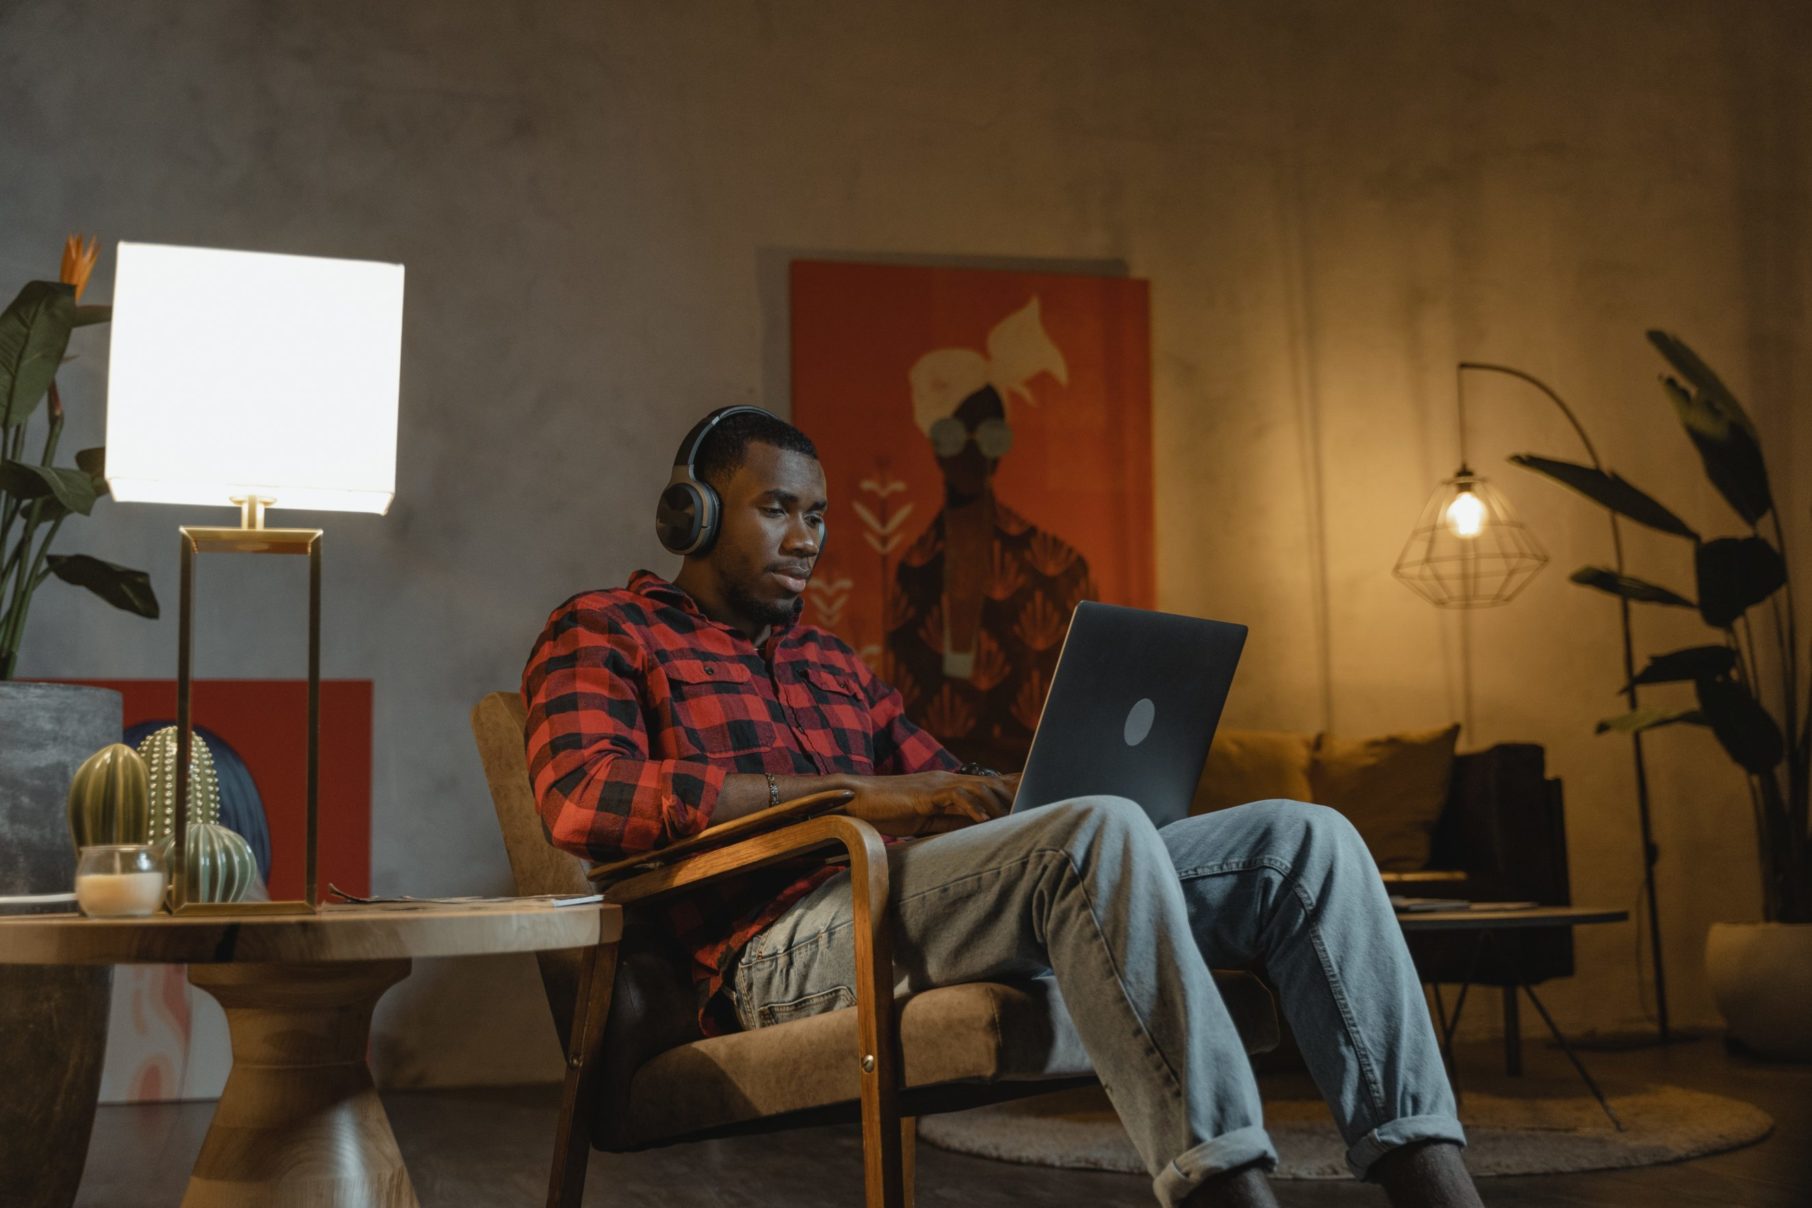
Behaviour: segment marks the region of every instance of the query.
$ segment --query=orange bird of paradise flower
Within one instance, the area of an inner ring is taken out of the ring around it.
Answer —
[[[74,286],[75,300],[79,303],[98,258],[98,237],[90,236],[85,247],[79,234],[73,234],[67,237],[62,254],[59,281]]]

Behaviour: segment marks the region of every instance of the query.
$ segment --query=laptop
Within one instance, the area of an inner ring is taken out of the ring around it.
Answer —
[[[1187,816],[1248,632],[1242,625],[1084,601],[1073,614],[1011,811],[1016,813],[1061,800],[1096,794],[1123,796],[1140,804],[1159,827]]]

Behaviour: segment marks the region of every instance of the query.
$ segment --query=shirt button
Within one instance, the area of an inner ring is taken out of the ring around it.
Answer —
[[[707,675],[715,675],[715,668],[709,665],[704,668]]]

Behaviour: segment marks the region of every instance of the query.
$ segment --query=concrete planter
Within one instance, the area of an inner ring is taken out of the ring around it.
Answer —
[[[1812,1061],[1812,923],[1713,923],[1708,934],[1706,956],[1708,974],[1717,1005],[1728,1025],[1731,1036],[1760,1056],[1786,1060]]]
[[[0,965],[0,1204],[20,1208],[66,1208],[73,1203],[89,1145],[105,1050],[112,972],[110,967],[52,967]],[[67,823],[66,792],[72,776],[85,757],[122,736],[122,701],[117,691],[77,686],[0,682],[0,894],[64,893],[72,889],[75,860]]]

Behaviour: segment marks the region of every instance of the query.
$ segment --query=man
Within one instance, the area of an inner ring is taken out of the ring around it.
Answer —
[[[1478,1205],[1458,1152],[1464,1140],[1417,980],[1377,872],[1356,832],[1335,811],[1295,802],[1264,802],[1181,821],[1159,831],[1133,802],[1085,797],[1007,816],[1017,777],[974,774],[905,717],[899,697],[835,636],[797,621],[801,598],[825,540],[826,481],[810,440],[788,424],[753,408],[707,418],[688,440],[692,478],[715,491],[715,521],[688,554],[672,583],[643,570],[625,588],[579,594],[553,612],[524,672],[528,760],[539,807],[553,844],[601,861],[639,854],[782,800],[829,788],[855,792],[846,810],[892,836],[930,836],[889,847],[897,985],[903,992],[967,981],[1051,975],[1163,1205],[1274,1205],[1263,1173],[1275,1164],[1250,1066],[1208,967],[1263,963],[1346,1140],[1354,1173],[1382,1183],[1395,1205]],[[688,895],[669,921],[692,955],[706,1030],[759,1027],[850,1005],[854,986],[848,874],[798,866],[763,872],[712,896]]]

